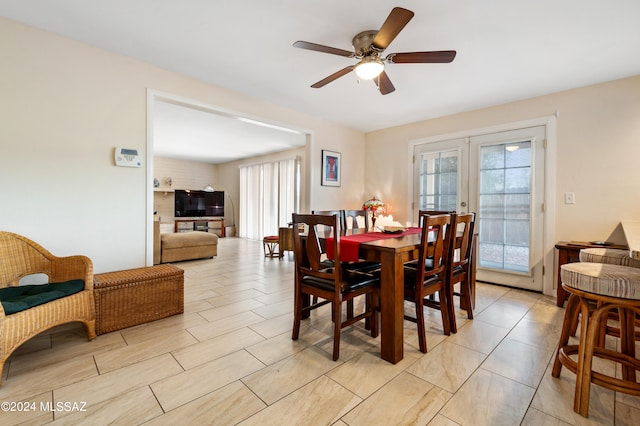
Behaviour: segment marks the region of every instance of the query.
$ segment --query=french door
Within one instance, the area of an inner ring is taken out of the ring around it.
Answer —
[[[475,232],[478,236],[477,255],[477,280],[539,291],[543,289],[542,279],[543,249],[544,151],[545,125],[521,129],[427,143],[416,145],[414,149],[414,217],[418,210],[455,210],[461,213],[472,211],[476,213]]]

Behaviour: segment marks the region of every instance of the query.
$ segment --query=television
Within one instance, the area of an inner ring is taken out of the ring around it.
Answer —
[[[215,191],[211,192],[200,190],[175,190],[175,217],[224,217],[224,191]]]

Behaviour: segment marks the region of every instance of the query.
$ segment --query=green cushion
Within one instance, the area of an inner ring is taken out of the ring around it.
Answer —
[[[84,288],[84,281],[79,279],[58,283],[53,283],[38,285],[29,285],[0,288],[0,301],[7,316],[30,308],[39,305],[82,291]]]

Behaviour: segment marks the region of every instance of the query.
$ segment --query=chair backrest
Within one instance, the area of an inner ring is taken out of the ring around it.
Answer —
[[[62,257],[55,256],[39,244],[21,235],[9,232],[0,231],[0,287],[17,286],[23,277],[42,274],[48,276],[48,282],[61,282],[73,279],[83,279],[85,283],[85,289],[93,289],[93,263],[87,256],[77,255]]]
[[[419,210],[418,215],[418,224],[421,228],[422,226],[422,218],[425,214],[432,215],[454,214],[457,212],[455,211],[435,210]]]
[[[455,220],[455,214],[449,214],[433,215],[425,214],[421,216],[422,228],[421,242],[418,255],[418,265],[423,265],[422,269],[419,266],[416,275],[416,285],[421,286],[427,277],[438,275],[444,280],[445,278],[445,273],[448,269],[451,252],[450,248],[454,234],[452,225]],[[427,262],[427,259],[434,261],[431,268],[431,262]]]
[[[33,274],[46,274],[51,278],[53,273],[52,268],[52,261],[55,257],[51,253],[35,242],[23,236],[9,232],[0,231],[0,287],[11,286],[17,286],[22,277]]]
[[[340,219],[341,215],[341,210],[314,210],[313,209],[312,214],[317,215],[328,215],[330,216],[337,215]]]
[[[452,270],[461,266],[468,266],[471,255],[473,234],[475,223],[475,213],[471,213],[461,214],[456,216],[454,229],[456,230],[456,236],[454,240],[457,243],[452,246],[452,253],[457,250],[458,252],[458,256],[452,256]]]
[[[340,231],[341,235],[344,235],[345,228],[342,225],[342,211],[340,210],[313,210],[312,213],[314,215],[333,216],[337,216],[338,218],[338,223],[340,227]],[[324,232],[328,232],[328,230],[329,229],[320,227],[320,229],[326,231]]]
[[[292,216],[294,229],[303,224],[307,230],[306,234],[298,233],[294,233],[294,250],[296,274],[301,276],[304,275],[327,279],[332,279],[337,283],[341,275],[340,255],[340,251],[339,215],[320,215],[316,214],[306,215],[293,213]],[[330,268],[323,261],[323,255],[326,251],[325,246],[327,238],[332,238],[334,261]]]
[[[342,225],[344,229],[363,229],[367,231],[370,229],[369,219],[369,215],[367,210],[342,210]],[[360,228],[358,222],[358,218],[363,218],[363,228]],[[351,226],[348,224],[351,223]]]

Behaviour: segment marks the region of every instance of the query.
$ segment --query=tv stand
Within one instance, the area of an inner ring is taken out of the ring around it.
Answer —
[[[174,218],[174,233],[182,232],[199,231],[210,232],[210,230],[219,229],[220,236],[221,237],[225,237],[224,217],[203,217],[199,218]],[[185,224],[191,223],[191,226],[184,227],[179,225],[182,223]],[[203,223],[205,225],[199,225]]]

